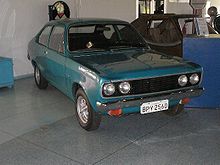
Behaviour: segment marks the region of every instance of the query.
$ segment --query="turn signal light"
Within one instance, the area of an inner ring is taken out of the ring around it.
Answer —
[[[107,113],[111,116],[115,116],[118,117],[122,115],[122,109],[118,109],[114,110],[111,110]]]
[[[180,103],[180,104],[184,104],[184,105],[189,103],[190,101],[190,99],[189,98],[185,98],[181,100]]]

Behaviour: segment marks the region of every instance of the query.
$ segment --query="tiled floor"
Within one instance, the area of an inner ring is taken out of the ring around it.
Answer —
[[[40,164],[44,165],[49,164],[53,165],[72,164],[154,164],[162,165],[165,164],[220,164],[220,110],[203,110],[195,109],[187,110],[182,114],[177,117],[169,117],[162,113],[156,113],[142,116],[140,115],[132,115],[120,118],[116,118],[104,117],[100,127],[97,131],[87,132],[81,129],[78,124],[74,115],[73,104],[68,98],[51,86],[45,91],[37,89],[32,78],[16,81],[14,89],[0,88],[0,165],[25,165]]]

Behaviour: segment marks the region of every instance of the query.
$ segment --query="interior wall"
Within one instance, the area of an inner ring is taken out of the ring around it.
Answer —
[[[189,5],[189,1],[191,0],[165,0],[165,13],[169,13],[184,14],[193,14],[193,10],[191,6]],[[217,5],[220,13],[220,2],[219,0],[207,0],[207,4],[209,1],[211,2],[211,6],[213,5],[217,7]],[[202,13],[203,11],[203,16],[208,16],[206,15],[207,11],[207,6],[203,9]]]
[[[113,18],[125,20],[130,22],[134,20],[136,17],[136,0],[81,0],[79,15],[81,17],[96,17]]]
[[[27,47],[28,43],[33,37],[42,27],[48,20],[48,5],[53,4],[57,0],[0,0],[1,7],[0,14],[0,56],[13,58],[14,67],[14,71],[15,77],[19,77],[25,75],[33,73],[33,69],[30,63],[27,59]],[[134,0],[74,0],[63,0],[69,5],[71,12],[71,17],[99,17],[116,18],[131,21],[136,18],[136,1]]]
[[[54,1],[50,0],[0,0],[1,7],[0,14],[1,15],[0,20],[0,56],[8,57],[13,58],[14,68],[14,73],[15,77],[28,74],[33,73],[33,69],[30,64],[30,63],[27,59],[27,47],[28,43],[33,37],[42,27],[48,20],[48,5],[54,3]],[[66,2],[72,6],[75,4],[72,0],[66,0]]]
[[[165,12],[168,13],[184,14],[192,14],[193,12],[193,10],[187,1],[187,0],[184,2],[186,3],[182,3],[172,2],[176,0],[165,0],[166,7],[165,8]]]

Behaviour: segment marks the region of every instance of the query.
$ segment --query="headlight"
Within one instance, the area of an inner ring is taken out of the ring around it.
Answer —
[[[104,94],[108,96],[110,96],[114,94],[115,92],[115,88],[114,84],[111,83],[109,84],[104,85],[103,90],[104,90]]]
[[[183,87],[184,86],[187,84],[188,80],[187,76],[185,75],[183,75],[179,77],[178,80],[179,85]]]
[[[130,84],[127,82],[122,82],[121,84],[120,82],[119,89],[122,94],[126,94],[129,93],[129,92],[131,88]]]
[[[198,83],[200,78],[199,79],[199,75],[195,73],[196,74],[192,74],[190,77],[190,82],[193,86],[194,85]]]

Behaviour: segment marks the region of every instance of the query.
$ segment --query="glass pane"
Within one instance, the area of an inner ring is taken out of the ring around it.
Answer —
[[[94,25],[92,26],[82,26],[78,27],[70,28],[69,33],[93,33],[95,30],[95,26]]]
[[[50,48],[59,52],[62,53],[64,52],[64,28],[62,27],[55,27],[52,32],[50,39],[49,48]]]
[[[183,35],[187,35],[194,34],[195,32],[194,23],[194,19],[192,18],[183,18],[178,20],[179,24],[180,27]]]
[[[129,26],[121,25],[117,25],[117,29],[118,28],[120,33],[118,34],[120,35],[119,42],[123,45],[127,45],[125,44],[136,46],[134,45],[139,45],[139,44],[143,43],[143,42],[140,37],[134,29]]]
[[[104,36],[108,39],[111,39],[113,34],[114,34],[115,31],[113,26],[111,25],[106,25],[105,27],[109,29],[110,30],[107,30],[103,32]]]
[[[49,26],[45,28],[42,32],[39,37],[39,43],[43,44],[43,45],[47,46],[48,41],[51,30],[51,28],[53,27]]]
[[[177,27],[174,25],[172,21],[168,19],[163,19],[165,20],[152,20],[152,22],[149,22],[147,23],[151,23],[146,35],[147,40],[153,43],[157,43],[162,44],[160,43],[169,44],[173,44],[181,41],[179,36],[179,32],[177,31]]]
[[[142,46],[140,47],[146,46],[146,44],[143,39],[132,27],[128,25],[104,24],[97,24],[95,25],[91,25],[75,27],[71,27],[69,31],[68,37],[69,45],[69,50],[71,51],[82,50],[87,49],[85,50],[104,49],[110,49],[113,47],[123,46],[130,47],[134,46],[137,47]]]

